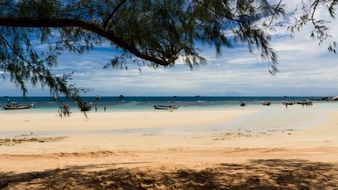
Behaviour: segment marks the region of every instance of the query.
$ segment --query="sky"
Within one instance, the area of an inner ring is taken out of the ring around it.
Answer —
[[[338,95],[338,55],[328,52],[326,44],[319,46],[317,41],[310,38],[311,27],[305,27],[304,29],[290,36],[290,32],[283,28],[279,28],[273,33],[272,46],[276,51],[279,59],[278,68],[280,72],[275,75],[269,74],[269,64],[262,62],[261,57],[250,54],[245,46],[228,49],[223,49],[221,57],[216,57],[215,48],[207,46],[201,47],[201,53],[207,60],[207,64],[192,69],[180,62],[172,68],[160,68],[156,69],[146,66],[141,67],[142,73],[137,67],[126,70],[114,69],[104,70],[103,66],[116,54],[116,50],[109,47],[96,47],[89,53],[78,55],[65,53],[60,56],[58,66],[54,71],[58,73],[66,73],[74,71],[73,80],[77,86],[91,89],[86,95],[116,96],[122,94],[126,96],[193,96],[197,95],[206,96],[334,96]],[[21,96],[22,92],[7,80],[0,80],[0,96]],[[29,88],[28,96],[49,96],[48,89]],[[330,25],[333,39],[338,41],[338,21],[333,19]],[[317,13],[319,17],[328,18],[323,10]]]

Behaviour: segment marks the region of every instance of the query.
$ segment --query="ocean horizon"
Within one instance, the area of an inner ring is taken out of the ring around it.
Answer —
[[[178,107],[186,109],[205,108],[229,107],[238,106],[241,102],[245,102],[248,105],[260,105],[264,101],[268,101],[272,104],[279,104],[285,101],[302,101],[310,99],[315,100],[320,100],[323,96],[103,96],[99,97],[93,96],[83,96],[82,100],[99,109],[103,108],[105,106],[110,110],[136,110],[153,109],[153,105],[170,105],[174,104],[180,106]],[[64,103],[68,104],[75,110],[77,110],[77,106],[73,100],[69,98],[63,97],[56,98],[44,96],[13,97],[9,96],[0,97],[0,106],[2,107],[8,103],[6,102],[16,102],[20,104],[25,104],[34,105],[32,110],[39,111],[54,110],[60,108],[58,107]]]

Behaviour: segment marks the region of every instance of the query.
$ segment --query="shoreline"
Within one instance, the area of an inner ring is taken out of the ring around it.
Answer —
[[[47,183],[44,179],[55,179],[55,175],[76,175],[85,179],[88,172],[102,172],[108,175],[118,171],[126,172],[136,176],[141,171],[148,171],[151,178],[166,175],[161,172],[174,173],[184,171],[193,175],[199,172],[210,171],[212,176],[217,175],[219,170],[225,173],[240,171],[246,173],[243,179],[249,180],[257,175],[270,176],[270,170],[276,166],[275,170],[281,176],[284,170],[279,168],[288,168],[293,171],[298,171],[294,165],[300,166],[298,175],[303,176],[309,172],[306,168],[318,168],[318,180],[322,175],[331,176],[330,180],[337,180],[338,156],[338,112],[330,107],[316,107],[307,109],[291,108],[287,110],[272,106],[259,109],[254,108],[214,110],[182,110],[175,112],[166,112],[146,111],[140,112],[94,113],[88,121],[82,114],[75,114],[69,118],[60,118],[49,113],[37,114],[20,114],[9,116],[5,114],[0,114],[1,126],[0,133],[13,132],[19,140],[24,138],[21,143],[0,146],[0,176],[4,175],[0,183],[14,188],[31,187],[23,181],[18,184],[14,181],[32,175],[31,182],[41,181],[42,188]],[[258,163],[263,164],[266,171],[261,169],[258,171],[249,169],[259,167]],[[50,178],[34,177],[35,175],[48,176],[46,172],[51,174]],[[70,184],[69,177],[56,182],[56,184],[66,181]],[[270,183],[268,179],[259,176],[259,179]],[[56,133],[63,128],[64,133]],[[240,168],[232,170],[232,165]],[[4,141],[5,137],[1,137],[0,142]],[[45,135],[38,132],[47,132]],[[327,165],[326,169],[321,168]]]
[[[95,113],[88,113],[90,119],[87,119],[83,113],[73,113],[70,117],[60,118],[57,114],[43,113],[23,113],[10,115],[4,114],[0,114],[0,119],[4,124],[0,130],[2,132],[29,132],[66,130],[64,131],[87,130],[122,129],[153,128],[176,128],[194,126],[203,126],[208,124],[212,124],[220,122],[225,122],[240,116],[254,113],[256,110],[235,110],[237,111],[229,110],[181,110],[172,112],[166,111],[162,112],[158,111],[139,111]],[[196,118],[192,118],[195,114]],[[18,120],[18,114],[20,117]]]

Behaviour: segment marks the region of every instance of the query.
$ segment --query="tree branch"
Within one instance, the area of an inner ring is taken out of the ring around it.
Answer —
[[[106,19],[103,24],[103,28],[106,29],[109,23],[109,22],[114,15],[117,11],[127,0],[121,0],[121,2],[117,5]]]
[[[100,36],[109,40],[114,43],[121,48],[140,58],[154,63],[159,65],[166,66],[170,65],[170,63],[166,61],[156,57],[154,57],[143,52],[142,52],[135,47],[129,44],[122,39],[118,37],[112,32],[104,29],[96,24],[92,23],[88,23],[84,21],[75,19],[59,18],[61,19],[55,18],[38,18],[16,17],[0,17],[0,26],[11,27],[17,27],[40,28],[52,28],[73,27],[82,28],[82,29],[95,33]]]
[[[283,0],[280,0],[276,6],[273,10],[273,12],[270,8],[270,6],[267,1],[264,1],[266,4],[268,8],[268,10],[270,13],[271,15],[272,13],[271,19],[268,25],[266,25],[270,27],[272,25],[274,18],[276,15],[279,7],[280,7]]]

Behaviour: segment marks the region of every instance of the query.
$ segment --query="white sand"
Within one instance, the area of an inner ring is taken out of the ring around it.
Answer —
[[[88,120],[81,114],[74,114],[69,118],[61,119],[52,113],[18,114],[0,114],[0,136],[10,136],[33,132],[33,136],[40,133],[49,136],[68,136],[57,141],[40,143],[34,142],[17,144],[13,146],[0,146],[0,171],[14,171],[18,172],[35,171],[76,166],[102,164],[115,164],[114,167],[138,167],[143,166],[156,168],[161,167],[183,167],[204,168],[211,165],[222,163],[239,163],[254,159],[299,159],[334,163],[338,162],[338,112],[332,109],[320,108],[290,108],[286,110],[282,107],[263,108],[255,107],[256,108],[213,110],[183,110],[175,112],[163,112],[153,111],[90,113]],[[242,126],[246,128],[238,130],[234,128],[228,131],[221,127]],[[291,119],[288,121],[281,120],[282,117]],[[253,125],[251,130],[249,124]]]

